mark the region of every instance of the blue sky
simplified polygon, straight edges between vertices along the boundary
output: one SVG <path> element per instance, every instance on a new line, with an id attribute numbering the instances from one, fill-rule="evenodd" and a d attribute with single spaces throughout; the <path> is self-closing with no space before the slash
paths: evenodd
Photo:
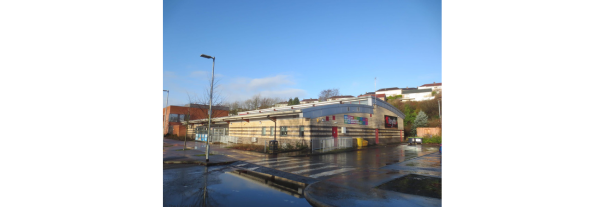
<path id="1" fill-rule="evenodd" d="M 270 97 L 283 97 L 316 98 L 322 89 L 339 88 L 342 95 L 357 95 L 374 90 L 374 77 L 378 78 L 376 88 L 397 87 L 415 87 L 428 83 L 441 82 L 441 1 L 424 0 L 370 1 L 317 1 L 313 0 L 299 1 L 213 1 L 165 0 L 163 18 L 163 89 L 170 90 L 170 105 L 187 103 L 186 93 L 199 94 L 208 87 L 212 66 L 212 60 L 201 58 L 199 54 L 207 54 L 216 57 L 215 76 L 220 82 L 219 91 L 226 100 L 243 100 L 257 94 Z"/>

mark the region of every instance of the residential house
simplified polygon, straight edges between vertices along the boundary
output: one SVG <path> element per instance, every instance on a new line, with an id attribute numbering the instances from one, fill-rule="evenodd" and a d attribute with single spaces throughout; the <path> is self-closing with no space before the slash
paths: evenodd
<path id="1" fill-rule="evenodd" d="M 320 101 L 317 99 L 305 99 L 301 101 L 300 100 L 300 104 L 313 103 L 317 103 Z"/>
<path id="2" fill-rule="evenodd" d="M 357 96 L 360 97 L 370 97 L 378 99 L 385 101 L 386 101 L 386 95 L 384 94 L 380 94 L 376 95 L 375 92 L 368 92 L 365 94 Z"/>
<path id="3" fill-rule="evenodd" d="M 356 98 L 353 96 L 349 95 L 345 95 L 343 96 L 335 96 L 328 98 L 327 97 L 327 101 L 333 101 L 343 99 L 352 98 Z"/>

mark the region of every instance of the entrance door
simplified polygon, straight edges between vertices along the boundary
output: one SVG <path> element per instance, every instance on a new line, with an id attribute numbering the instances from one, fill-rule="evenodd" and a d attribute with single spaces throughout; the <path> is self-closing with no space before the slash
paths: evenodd
<path id="1" fill-rule="evenodd" d="M 338 132 L 337 127 L 332 127 L 332 136 L 334 139 L 334 147 L 338 147 L 338 141 L 337 143 L 338 136 Z"/>

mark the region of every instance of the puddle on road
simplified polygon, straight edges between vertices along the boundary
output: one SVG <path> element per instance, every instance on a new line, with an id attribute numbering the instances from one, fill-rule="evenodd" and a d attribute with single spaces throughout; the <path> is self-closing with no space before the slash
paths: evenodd
<path id="1" fill-rule="evenodd" d="M 411 194 L 429 197 L 441 199 L 442 185 L 441 178 L 425 176 L 416 174 L 410 174 L 393 180 L 376 187 L 380 189 L 393 191 L 402 193 Z"/>
<path id="2" fill-rule="evenodd" d="M 226 166 L 216 166 L 207 168 L 203 166 L 197 166 L 195 167 L 164 170 L 164 206 L 181 206 L 185 205 L 190 206 L 311 206 L 306 200 L 303 195 L 303 191 L 305 184 L 285 179 L 251 171 L 242 171 Z"/>

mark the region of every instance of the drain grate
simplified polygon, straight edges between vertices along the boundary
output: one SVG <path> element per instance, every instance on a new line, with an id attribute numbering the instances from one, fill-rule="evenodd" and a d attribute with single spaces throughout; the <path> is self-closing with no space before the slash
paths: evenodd
<path id="1" fill-rule="evenodd" d="M 376 188 L 398 192 L 403 193 L 416 195 L 441 199 L 441 178 L 438 178 L 413 174 L 407 175 L 388 182 L 378 186 Z"/>

